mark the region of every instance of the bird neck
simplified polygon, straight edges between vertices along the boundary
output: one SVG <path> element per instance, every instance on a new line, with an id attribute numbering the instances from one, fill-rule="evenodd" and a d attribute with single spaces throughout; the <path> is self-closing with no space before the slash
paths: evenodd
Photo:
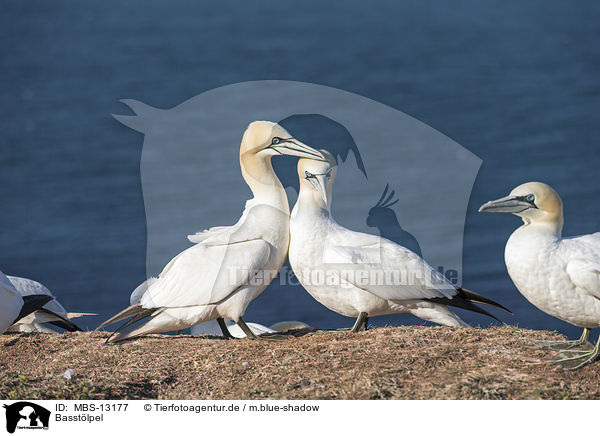
<path id="1" fill-rule="evenodd" d="M 268 204 L 281 210 L 289 215 L 289 206 L 286 193 L 272 166 L 270 156 L 258 156 L 253 153 L 240 153 L 240 162 L 242 175 L 252 192 L 255 200 L 264 204 Z"/>
<path id="2" fill-rule="evenodd" d="M 546 219 L 540 219 L 530 220 L 526 218 L 522 218 L 524 223 L 520 229 L 528 233 L 534 233 L 551 238 L 560 238 L 562 234 L 563 224 L 563 218 L 562 213 L 558 215 L 548 216 Z"/>
<path id="3" fill-rule="evenodd" d="M 303 183 L 301 183 L 297 201 L 297 210 L 300 215 L 324 217 L 329 218 L 330 216 L 330 207 L 324 203 L 320 194 L 313 189 L 308 187 Z"/>

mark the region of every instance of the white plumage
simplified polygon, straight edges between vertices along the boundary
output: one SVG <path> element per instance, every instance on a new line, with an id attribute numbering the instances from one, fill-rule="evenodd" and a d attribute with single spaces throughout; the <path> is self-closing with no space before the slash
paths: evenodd
<path id="1" fill-rule="evenodd" d="M 328 152 L 322 151 L 328 158 L 327 163 L 302 159 L 298 163 L 298 173 L 300 180 L 300 194 L 292 212 L 290 225 L 291 237 L 289 259 L 294 272 L 303 286 L 317 301 L 336 312 L 349 317 L 358 317 L 353 330 L 358 331 L 370 316 L 398 313 L 409 313 L 435 323 L 452 326 L 469 326 L 445 306 L 453 305 L 487 314 L 469 301 L 478 301 L 501 307 L 495 303 L 468 291 L 456 288 L 415 253 L 389 240 L 373 235 L 352 231 L 337 224 L 329 212 L 336 169 L 335 159 Z"/>
<path id="2" fill-rule="evenodd" d="M 217 335 L 222 333 L 220 326 L 215 319 L 207 322 L 201 323 L 191 327 L 190 332 L 193 336 L 210 335 Z M 245 323 L 255 335 L 259 335 L 275 333 L 276 331 L 261 324 L 250 322 Z M 247 335 L 238 325 L 231 321 L 226 321 L 226 326 L 231 336 L 238 339 L 245 338 Z"/>
<path id="3" fill-rule="evenodd" d="M 247 327 L 242 318 L 248 304 L 265 289 L 285 261 L 289 243 L 289 207 L 286 194 L 271 165 L 271 157 L 282 154 L 309 158 L 324 159 L 320 153 L 295 139 L 278 124 L 263 121 L 251 123 L 243 136 L 240 151 L 240 163 L 244 179 L 251 189 L 254 197 L 246 203 L 246 207 L 239 221 L 233 226 L 215 227 L 190 237 L 196 244 L 179 254 L 168 263 L 156 279 L 141 285 L 134 293 L 140 300 L 99 327 L 133 316 L 128 324 L 149 317 L 142 325 L 114 336 L 111 340 L 118 341 L 146 334 L 184 329 L 205 321 L 216 319 L 224 325 L 223 318 L 229 318 L 238 323 L 248 336 L 256 337 Z M 223 333 L 227 335 L 225 327 Z"/>
<path id="4" fill-rule="evenodd" d="M 59 326 L 67 330 L 72 331 L 81 330 L 68 320 L 70 319 L 95 314 L 89 313 L 78 313 L 68 312 L 56 299 L 49 289 L 39 282 L 29 279 L 11 276 L 7 276 L 10 281 L 22 297 L 46 295 L 52 298 L 39 309 L 20 319 L 7 330 L 10 332 L 32 332 L 36 331 L 50 333 L 56 332 L 42 324 L 49 323 L 55 323 Z"/>
<path id="5" fill-rule="evenodd" d="M 529 182 L 516 187 L 508 196 L 486 203 L 480 208 L 480 212 L 499 212 L 512 213 L 522 218 L 524 224 L 511 235 L 505 247 L 505 260 L 508 272 L 518 290 L 534 305 L 546 313 L 584 329 L 583 336 L 577 341 L 549 344 L 558 348 L 578 346 L 587 342 L 591 328 L 600 327 L 600 233 L 568 238 L 562 238 L 563 218 L 563 205 L 559 195 L 548 185 L 538 182 Z M 597 359 L 599 352 L 597 343 L 594 351 L 580 357 L 581 361 L 573 369 L 581 367 Z"/>
<path id="6" fill-rule="evenodd" d="M 9 279 L 0 271 L 0 333 L 4 333 L 17 319 L 24 304 L 23 299 Z"/>
<path id="7" fill-rule="evenodd" d="M 306 323 L 299 321 L 280 321 L 268 327 L 261 324 L 250 322 L 246 323 L 255 335 L 259 335 L 282 332 L 298 329 L 310 329 L 311 327 Z M 216 321 L 208 321 L 191 327 L 191 334 L 195 336 L 206 335 L 217 335 L 221 333 L 220 327 Z M 245 338 L 246 334 L 239 326 L 232 321 L 226 321 L 226 325 L 231 335 L 235 338 Z"/>

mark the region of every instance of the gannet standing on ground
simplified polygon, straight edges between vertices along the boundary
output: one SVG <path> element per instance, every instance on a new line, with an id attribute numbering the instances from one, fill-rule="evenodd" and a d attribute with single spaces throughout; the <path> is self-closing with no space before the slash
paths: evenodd
<path id="1" fill-rule="evenodd" d="M 105 322 L 97 328 L 131 317 L 109 340 L 116 341 L 134 338 L 143 335 L 185 329 L 201 322 L 217 319 L 225 337 L 230 337 L 223 318 L 233 319 L 250 338 L 257 338 L 242 319 L 248 304 L 262 292 L 271 281 L 285 261 L 289 244 L 289 207 L 286 193 L 271 165 L 271 157 L 279 155 L 286 155 L 318 159 L 324 159 L 321 153 L 295 139 L 285 129 L 273 122 L 258 121 L 250 124 L 243 135 L 239 158 L 243 177 L 253 193 L 253 198 L 249 200 L 239 221 L 233 226 L 212 228 L 194 237 L 197 244 L 180 253 L 167 264 L 157 279 L 144 283 L 137 294 L 142 294 L 139 301 Z M 119 333 L 124 327 L 148 317 L 144 325 Z"/>
<path id="2" fill-rule="evenodd" d="M 8 278 L 7 276 L 0 272 L 0 334 L 5 332 L 16 322 L 42 307 L 53 298 L 47 295 L 30 295 L 23 297 Z"/>
<path id="3" fill-rule="evenodd" d="M 474 305 L 473 302 L 485 303 L 506 310 L 500 305 L 474 293 L 455 287 L 417 255 L 406 248 L 379 236 L 351 231 L 336 223 L 330 213 L 333 183 L 337 169 L 334 157 L 322 150 L 328 162 L 313 161 L 301 159 L 298 164 L 298 173 L 300 180 L 300 190 L 297 202 L 291 214 L 289 260 L 295 274 L 306 290 L 320 303 L 339 314 L 357 318 L 352 331 L 359 331 L 362 327 L 366 328 L 369 316 L 399 313 L 410 313 L 420 318 L 443 325 L 469 327 L 466 323 L 446 307 L 453 306 L 493 316 L 484 310 Z M 405 281 L 393 280 L 395 273 L 400 273 Z"/>
<path id="4" fill-rule="evenodd" d="M 239 339 L 247 337 L 244 332 L 235 322 L 228 320 L 220 319 L 202 322 L 195 325 L 190 328 L 190 334 L 194 336 L 222 334 L 225 338 L 234 338 Z M 159 279 L 151 277 L 134 289 L 130 296 L 130 306 L 138 303 L 151 284 Z M 257 336 L 268 333 L 275 333 L 275 331 L 263 325 L 251 322 L 245 322 L 249 329 Z M 181 329 L 177 334 L 182 334 Z M 192 236 L 187 237 L 191 238 Z"/>
<path id="5" fill-rule="evenodd" d="M 70 319 L 88 315 L 95 315 L 88 313 L 75 313 L 67 312 L 65 308 L 58 302 L 48 288 L 36 281 L 24 278 L 11 276 L 7 276 L 10 281 L 22 297 L 37 295 L 45 295 L 50 297 L 51 299 L 39 309 L 20 319 L 7 330 L 10 332 L 31 332 L 36 331 L 50 333 L 56 333 L 55 331 L 48 328 L 42 324 L 48 323 L 69 331 L 82 331 L 79 327 L 69 320 Z"/>
<path id="6" fill-rule="evenodd" d="M 505 249 L 505 261 L 508 272 L 516 287 L 526 299 L 541 310 L 559 319 L 584 328 L 583 334 L 579 340 L 550 344 L 551 348 L 571 348 L 587 343 L 591 329 L 600 326 L 600 233 L 562 239 L 563 217 L 563 206 L 560 196 L 548 185 L 538 182 L 528 182 L 517 187 L 507 196 L 484 204 L 478 211 L 512 213 L 522 218 L 524 224 L 511 234 Z M 568 369 L 577 369 L 595 361 L 600 355 L 600 338 L 592 351 L 580 356 L 562 360 L 559 362 L 578 360 L 577 365 Z"/>

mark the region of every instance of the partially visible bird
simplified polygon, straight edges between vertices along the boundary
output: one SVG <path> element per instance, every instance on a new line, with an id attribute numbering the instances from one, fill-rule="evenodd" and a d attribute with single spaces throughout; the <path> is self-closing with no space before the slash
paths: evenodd
<path id="1" fill-rule="evenodd" d="M 327 158 L 326 162 L 301 159 L 298 163 L 298 174 L 300 181 L 300 191 L 297 202 L 292 211 L 290 224 L 291 236 L 289 255 L 290 264 L 303 287 L 319 302 L 333 311 L 348 317 L 356 317 L 353 333 L 367 327 L 368 317 L 396 313 L 410 313 L 423 319 L 443 325 L 467 327 L 469 325 L 447 308 L 454 306 L 495 317 L 473 303 L 483 303 L 508 311 L 503 306 L 477 294 L 454 286 L 415 253 L 387 239 L 373 235 L 351 231 L 337 224 L 331 215 L 332 190 L 337 168 L 335 158 L 325 151 L 320 150 Z"/>
<path id="2" fill-rule="evenodd" d="M 220 325 L 215 319 L 210 321 L 204 322 L 191 327 L 190 332 L 192 336 L 211 335 L 216 335 L 222 332 Z M 247 337 L 246 333 L 234 322 L 229 320 L 225 322 L 226 327 L 233 338 L 239 339 Z M 255 335 L 259 336 L 265 334 L 275 333 L 275 330 L 260 324 L 251 322 L 247 322 L 246 324 Z"/>
<path id="3" fill-rule="evenodd" d="M 76 331 L 82 331 L 79 327 L 69 320 L 69 319 L 96 314 L 90 313 L 77 313 L 67 312 L 65 308 L 58 302 L 48 288 L 36 281 L 19 277 L 7 276 L 8 278 L 22 297 L 37 296 L 45 295 L 51 298 L 48 302 L 38 309 L 14 323 L 8 330 L 10 332 L 31 332 L 36 331 L 41 332 L 54 333 L 56 332 L 43 324 L 50 324 L 71 332 Z"/>
<path id="4" fill-rule="evenodd" d="M 33 312 L 41 308 L 53 298 L 45 294 L 39 295 L 27 295 L 23 297 L 8 278 L 7 276 L 0 272 L 0 334 L 6 332 L 12 325 Z"/>
<path id="5" fill-rule="evenodd" d="M 303 329 L 310 329 L 309 325 L 300 321 L 280 321 L 268 327 L 261 324 L 250 322 L 247 323 L 248 327 L 257 335 L 259 335 L 285 332 L 290 330 Z M 191 334 L 195 336 L 206 335 L 216 335 L 222 332 L 221 331 L 220 327 L 216 321 L 208 321 L 191 327 Z M 244 338 L 247 336 L 240 327 L 232 321 L 226 320 L 226 325 L 229 331 L 234 338 Z"/>
<path id="6" fill-rule="evenodd" d="M 295 139 L 284 129 L 275 123 L 264 121 L 257 121 L 250 124 L 242 137 L 239 159 L 243 177 L 253 193 L 253 198 L 246 203 L 246 207 L 239 221 L 235 225 L 224 227 L 215 227 L 190 237 L 196 244 L 177 255 L 165 267 L 158 277 L 150 283 L 146 283 L 147 289 L 139 291 L 141 299 L 102 324 L 97 328 L 125 319 L 130 319 L 108 340 L 112 342 L 134 338 L 147 334 L 181 330 L 202 322 L 217 319 L 225 337 L 230 337 L 223 318 L 233 319 L 249 338 L 257 338 L 242 318 L 249 303 L 260 294 L 271 281 L 285 261 L 289 244 L 289 207 L 286 193 L 271 165 L 271 157 L 281 155 L 288 155 L 322 160 L 324 155 Z M 145 320 L 141 325 L 122 331 L 126 327 L 141 320 Z"/>
<path id="7" fill-rule="evenodd" d="M 575 348 L 587 343 L 592 329 L 600 326 L 600 232 L 576 237 L 562 238 L 563 218 L 563 203 L 557 192 L 547 184 L 536 182 L 528 182 L 514 188 L 508 196 L 486 203 L 480 207 L 479 212 L 495 212 L 512 213 L 523 219 L 523 224 L 509 238 L 505 248 L 505 261 L 508 272 L 518 290 L 534 305 L 550 315 L 584 329 L 580 340 L 541 344 L 550 348 L 563 349 Z M 569 366 L 569 362 L 574 363 L 568 369 L 577 369 L 596 361 L 600 355 L 600 338 L 592 351 L 583 351 L 581 355 L 558 361 Z"/>

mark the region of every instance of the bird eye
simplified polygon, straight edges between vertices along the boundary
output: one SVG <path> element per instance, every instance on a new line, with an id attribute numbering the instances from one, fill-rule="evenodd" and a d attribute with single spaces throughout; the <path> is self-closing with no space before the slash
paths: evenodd
<path id="1" fill-rule="evenodd" d="M 526 196 L 526 200 L 529 202 L 534 202 L 535 200 L 535 196 L 534 194 L 530 194 Z"/>
<path id="2" fill-rule="evenodd" d="M 309 178 L 313 178 L 315 177 L 314 174 L 311 173 L 307 171 L 305 171 L 305 175 L 307 179 Z"/>
<path id="3" fill-rule="evenodd" d="M 281 138 L 277 137 L 274 137 L 272 140 L 271 145 L 275 145 L 280 143 L 281 142 Z"/>

